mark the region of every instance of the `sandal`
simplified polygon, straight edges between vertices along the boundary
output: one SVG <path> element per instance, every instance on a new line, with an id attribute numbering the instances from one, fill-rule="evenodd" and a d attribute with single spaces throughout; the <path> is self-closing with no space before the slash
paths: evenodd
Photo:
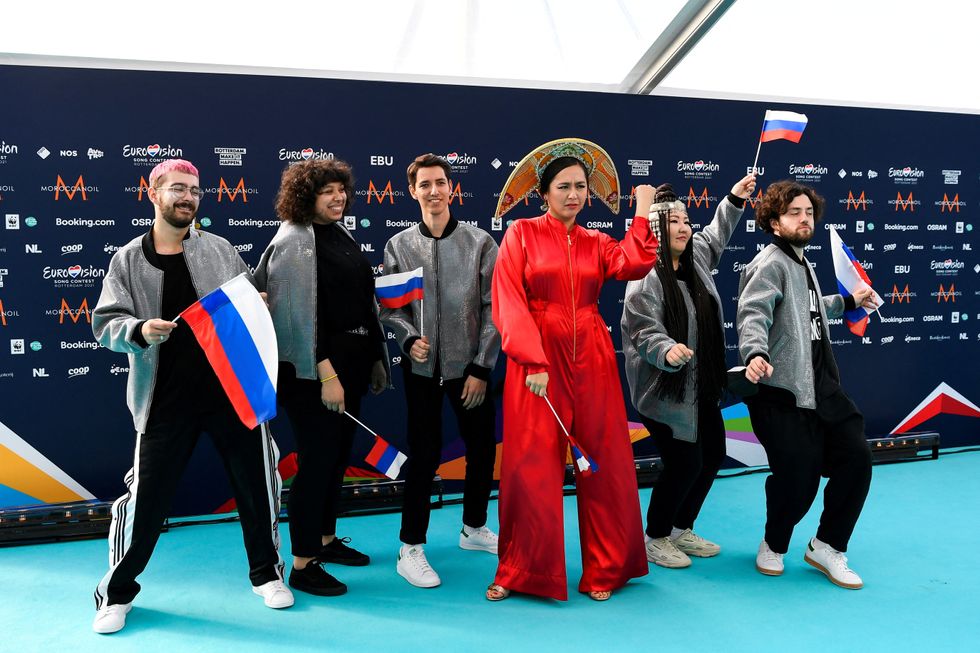
<path id="1" fill-rule="evenodd" d="M 594 590 L 586 593 L 592 599 L 599 602 L 606 601 L 610 599 L 612 595 L 612 590 Z"/>
<path id="2" fill-rule="evenodd" d="M 492 583 L 487 587 L 486 594 L 487 600 L 495 602 L 504 600 L 510 596 L 510 590 L 507 589 L 497 584 Z"/>

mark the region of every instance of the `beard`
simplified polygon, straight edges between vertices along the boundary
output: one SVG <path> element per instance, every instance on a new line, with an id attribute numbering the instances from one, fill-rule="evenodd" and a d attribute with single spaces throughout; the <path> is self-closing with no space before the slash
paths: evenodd
<path id="1" fill-rule="evenodd" d="M 163 220 L 173 227 L 179 229 L 185 228 L 193 224 L 196 217 L 197 210 L 193 203 L 185 201 L 178 201 L 168 207 L 161 207 L 161 216 Z M 177 215 L 176 210 L 178 207 L 191 209 L 189 216 L 185 217 Z"/>
<path id="2" fill-rule="evenodd" d="M 811 240 L 814 233 L 812 229 L 805 235 L 797 231 L 791 234 L 781 235 L 782 238 L 792 245 L 799 247 L 805 247 Z"/>

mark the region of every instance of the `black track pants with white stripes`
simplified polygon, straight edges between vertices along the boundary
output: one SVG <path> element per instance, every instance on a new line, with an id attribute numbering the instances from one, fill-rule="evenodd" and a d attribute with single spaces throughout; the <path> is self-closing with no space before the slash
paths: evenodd
<path id="1" fill-rule="evenodd" d="M 278 450 L 266 425 L 248 430 L 231 411 L 230 404 L 227 409 L 201 413 L 188 412 L 164 417 L 152 415 L 145 433 L 137 434 L 134 465 L 125 478 L 127 492 L 113 504 L 109 540 L 109 570 L 95 590 L 96 606 L 130 603 L 141 588 L 135 579 L 145 569 L 159 536 L 161 527 L 171 508 L 172 500 L 182 474 L 202 431 L 209 434 L 222 460 L 234 493 L 243 532 L 252 586 L 282 578 L 283 564 L 279 554 L 278 516 L 281 481 L 277 470 Z"/>

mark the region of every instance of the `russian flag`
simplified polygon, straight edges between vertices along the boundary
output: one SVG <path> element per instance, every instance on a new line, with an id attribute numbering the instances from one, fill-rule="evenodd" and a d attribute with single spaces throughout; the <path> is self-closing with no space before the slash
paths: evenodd
<path id="1" fill-rule="evenodd" d="M 578 443 L 572 440 L 571 448 L 572 456 L 574 462 L 576 473 L 584 477 L 599 471 L 598 467 L 592 458 L 579 447 Z"/>
<path id="2" fill-rule="evenodd" d="M 855 291 L 871 286 L 871 282 L 864 269 L 856 259 L 851 251 L 843 242 L 836 230 L 832 226 L 830 230 L 831 242 L 831 248 L 838 288 L 842 295 L 852 295 Z M 844 313 L 844 319 L 849 329 L 857 336 L 864 336 L 869 317 L 873 310 L 859 306 Z M 875 297 L 878 305 L 882 303 L 881 297 L 875 292 Z"/>
<path id="3" fill-rule="evenodd" d="M 798 143 L 807 124 L 807 115 L 788 111 L 767 110 L 765 116 L 760 138 L 761 142 L 783 139 Z"/>
<path id="4" fill-rule="evenodd" d="M 401 308 L 416 299 L 424 299 L 423 268 L 419 267 L 411 271 L 383 276 L 376 279 L 376 294 L 382 306 L 389 308 Z"/>
<path id="5" fill-rule="evenodd" d="M 252 429 L 276 416 L 276 392 L 278 361 L 278 347 L 271 316 L 264 301 L 243 272 L 191 305 L 178 316 L 187 322 L 205 353 L 227 395 L 243 424 Z"/>
<path id="6" fill-rule="evenodd" d="M 407 459 L 406 455 L 399 451 L 392 445 L 377 435 L 374 445 L 365 458 L 366 462 L 377 469 L 391 479 L 397 479 L 401 467 Z"/>

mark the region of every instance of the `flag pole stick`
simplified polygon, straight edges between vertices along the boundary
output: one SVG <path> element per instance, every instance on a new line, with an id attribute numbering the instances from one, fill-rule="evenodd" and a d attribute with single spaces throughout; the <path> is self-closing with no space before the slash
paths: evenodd
<path id="1" fill-rule="evenodd" d="M 381 437 L 366 425 L 351 414 L 345 410 L 344 414 L 370 433 L 377 438 Z"/>
<path id="2" fill-rule="evenodd" d="M 419 299 L 420 305 L 420 337 L 424 337 L 424 298 Z"/>
<path id="3" fill-rule="evenodd" d="M 572 439 L 567 429 L 561 420 L 553 406 L 547 396 L 544 396 L 544 398 L 556 419 L 561 427 L 567 438 Z"/>
<path id="4" fill-rule="evenodd" d="M 758 161 L 762 143 L 762 136 L 763 132 L 760 130 L 760 137 L 756 152 L 754 161 L 752 167 L 752 173 L 757 173 L 757 163 Z"/>

